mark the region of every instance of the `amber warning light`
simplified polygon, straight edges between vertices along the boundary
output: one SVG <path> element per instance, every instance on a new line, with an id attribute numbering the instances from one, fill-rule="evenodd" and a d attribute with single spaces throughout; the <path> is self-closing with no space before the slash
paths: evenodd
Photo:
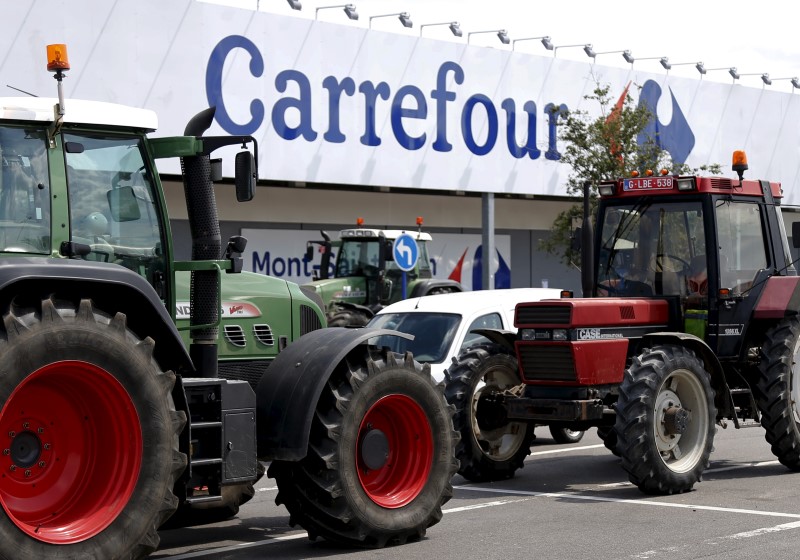
<path id="1" fill-rule="evenodd" d="M 47 46 L 47 70 L 53 72 L 57 72 L 71 69 L 70 68 L 66 46 L 65 44 L 52 44 Z"/>

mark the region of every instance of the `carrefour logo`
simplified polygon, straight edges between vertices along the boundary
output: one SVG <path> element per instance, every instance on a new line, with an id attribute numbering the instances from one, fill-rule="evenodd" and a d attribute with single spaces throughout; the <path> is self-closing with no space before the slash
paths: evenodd
<path id="1" fill-rule="evenodd" d="M 228 112 L 222 86 L 224 66 L 227 58 L 239 48 L 250 56 L 249 71 L 254 78 L 263 77 L 265 70 L 264 58 L 257 45 L 243 36 L 231 35 L 220 41 L 212 51 L 206 71 L 206 94 L 210 106 L 216 106 L 216 120 L 225 131 L 233 135 L 253 135 L 269 118 L 275 132 L 284 140 L 314 142 L 321 136 L 324 142 L 343 143 L 349 140 L 340 127 L 342 112 L 357 110 L 365 116 L 364 127 L 357 142 L 371 148 L 391 140 L 407 150 L 418 150 L 428 145 L 437 152 L 450 152 L 456 142 L 462 143 L 473 155 L 484 156 L 503 143 L 511 157 L 537 159 L 543 153 L 537 146 L 537 104 L 531 100 L 522 101 L 520 119 L 526 125 L 523 143 L 518 141 L 518 103 L 513 99 L 505 98 L 498 108 L 489 96 L 478 92 L 467 97 L 459 87 L 467 83 L 468 77 L 460 64 L 444 60 L 432 80 L 436 86 L 428 92 L 412 84 L 405 84 L 393 91 L 387 82 L 367 80 L 357 83 L 352 77 L 329 75 L 316 84 L 299 69 L 280 69 L 271 85 L 278 99 L 269 108 L 266 99 L 253 98 L 249 105 L 250 118 L 245 122 L 235 122 Z M 565 104 L 546 103 L 542 114 L 547 120 L 547 147 L 543 156 L 549 160 L 559 160 L 561 156 L 556 147 L 557 127 L 568 109 Z M 376 109 L 387 104 L 390 110 L 391 133 L 380 136 L 376 126 Z M 416 134 L 409 132 L 409 124 L 414 121 L 435 121 L 435 134 L 430 138 L 427 133 Z M 312 114 L 327 109 L 327 122 L 324 130 L 312 127 Z M 446 125 L 449 119 L 460 119 L 460 138 L 449 138 Z M 456 86 L 448 90 L 447 83 L 450 77 Z"/>
<path id="2" fill-rule="evenodd" d="M 663 124 L 657 113 L 658 102 L 662 94 L 662 89 L 655 81 L 649 80 L 644 83 L 640 94 L 639 105 L 646 105 L 654 117 L 637 139 L 638 143 L 642 144 L 651 139 L 662 149 L 670 153 L 673 160 L 678 163 L 685 163 L 695 144 L 695 137 L 684 114 L 670 88 L 669 93 L 672 106 L 672 117 L 669 124 Z"/>

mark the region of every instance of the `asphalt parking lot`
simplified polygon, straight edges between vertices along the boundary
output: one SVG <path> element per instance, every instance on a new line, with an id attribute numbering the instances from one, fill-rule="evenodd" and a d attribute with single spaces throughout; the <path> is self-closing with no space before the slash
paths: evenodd
<path id="1" fill-rule="evenodd" d="M 377 550 L 355 550 L 334 546 L 323 541 L 309 541 L 304 531 L 290 527 L 287 510 L 273 504 L 276 493 L 274 480 L 265 478 L 259 483 L 256 497 L 242 509 L 238 517 L 220 523 L 160 532 L 161 546 L 152 558 L 179 560 L 248 560 L 268 558 L 404 559 L 413 557 L 445 560 L 470 558 L 514 560 L 533 557 L 560 560 L 586 558 L 651 559 L 706 559 L 793 558 L 800 544 L 800 473 L 793 473 L 774 460 L 760 428 L 736 429 L 718 430 L 711 466 L 693 492 L 672 496 L 646 496 L 629 483 L 617 459 L 603 445 L 592 429 L 577 445 L 556 445 L 542 427 L 525 466 L 514 479 L 498 483 L 472 484 L 457 475 L 454 479 L 455 497 L 445 505 L 443 522 L 429 529 L 427 537 L 419 542 Z"/>

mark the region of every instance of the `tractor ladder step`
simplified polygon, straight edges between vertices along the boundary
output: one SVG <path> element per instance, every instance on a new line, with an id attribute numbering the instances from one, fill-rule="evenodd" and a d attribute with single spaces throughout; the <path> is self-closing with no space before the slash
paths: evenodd
<path id="1" fill-rule="evenodd" d="M 760 414 L 751 389 L 747 388 L 732 388 L 730 391 L 731 401 L 733 405 L 734 415 L 732 419 L 736 429 L 761 427 Z"/>

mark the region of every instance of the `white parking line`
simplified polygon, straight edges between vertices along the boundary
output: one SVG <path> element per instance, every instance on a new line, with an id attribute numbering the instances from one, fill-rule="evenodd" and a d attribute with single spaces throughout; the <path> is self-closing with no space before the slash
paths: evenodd
<path id="1" fill-rule="evenodd" d="M 294 540 L 302 538 L 308 538 L 307 533 L 303 532 L 254 542 L 247 542 L 229 546 L 182 554 L 167 557 L 171 560 L 185 560 L 205 557 L 214 554 L 229 552 L 233 552 L 244 549 L 257 547 L 274 544 L 285 541 Z"/>
<path id="2" fill-rule="evenodd" d="M 747 531 L 725 536 L 709 538 L 699 542 L 683 545 L 666 547 L 659 549 L 653 549 L 635 554 L 629 557 L 638 560 L 649 560 L 661 556 L 667 556 L 674 557 L 677 553 L 691 548 L 696 553 L 699 546 L 707 546 L 711 547 L 719 545 L 726 541 L 743 539 L 789 530 L 800 528 L 800 521 L 789 523 Z"/>
<path id="3" fill-rule="evenodd" d="M 553 454 L 584 450 L 591 449 L 602 448 L 606 447 L 602 444 L 594 444 L 596 445 L 578 446 L 573 446 L 566 448 L 557 449 L 542 451 L 532 452 L 530 456 Z"/>
<path id="4" fill-rule="evenodd" d="M 603 502 L 643 506 L 647 506 L 710 511 L 794 519 L 800 519 L 800 514 L 733 508 L 664 502 L 660 502 L 649 500 L 623 499 L 564 492 L 536 492 L 508 489 L 488 488 L 473 486 L 454 486 L 455 489 L 467 491 L 500 494 L 506 494 L 550 498 L 564 498 L 576 500 Z"/>

